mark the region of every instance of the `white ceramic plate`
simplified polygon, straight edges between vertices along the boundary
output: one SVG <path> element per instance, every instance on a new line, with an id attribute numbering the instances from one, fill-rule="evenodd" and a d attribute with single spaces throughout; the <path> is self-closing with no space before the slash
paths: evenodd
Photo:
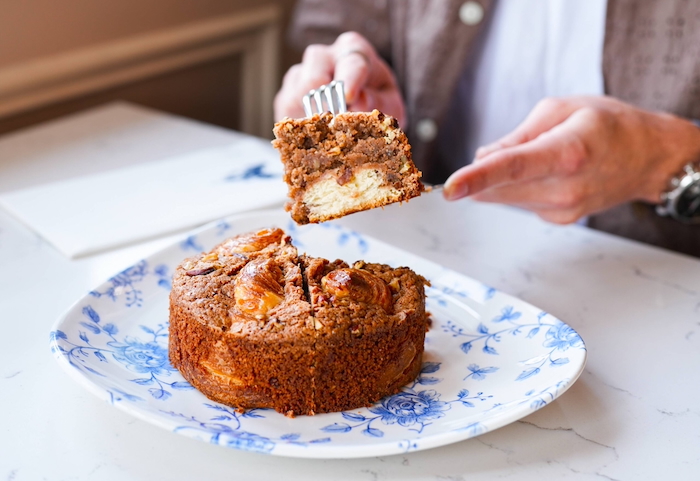
<path id="1" fill-rule="evenodd" d="M 287 456 L 315 458 L 344 458 L 380 456 L 430 448 L 470 438 L 518 420 L 556 399 L 578 378 L 585 364 L 586 349 L 579 335 L 568 325 L 533 306 L 427 260 L 332 223 L 299 227 L 280 211 L 237 216 L 202 229 L 182 241 L 126 269 L 79 300 L 55 326 L 51 333 L 51 349 L 61 366 L 82 385 L 111 404 L 138 417 L 179 434 L 230 447 Z M 192 388 L 167 361 L 168 296 L 173 269 L 185 257 L 210 248 L 230 235 L 270 226 L 280 226 L 290 234 L 301 251 L 331 259 L 360 260 L 408 266 L 433 282 L 428 291 L 428 310 L 433 314 L 433 324 L 427 336 L 423 370 L 418 379 L 398 394 L 384 399 L 374 406 L 345 412 L 288 418 L 273 411 L 257 409 L 242 413 L 211 401 Z"/>

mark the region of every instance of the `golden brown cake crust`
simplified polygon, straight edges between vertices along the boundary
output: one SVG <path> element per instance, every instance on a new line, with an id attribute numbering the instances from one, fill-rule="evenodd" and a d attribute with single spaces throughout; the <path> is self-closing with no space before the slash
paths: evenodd
<path id="1" fill-rule="evenodd" d="M 261 231 L 267 239 L 259 250 L 240 250 L 240 236 L 228 240 L 207 253 L 187 259 L 177 268 L 170 297 L 169 353 L 171 362 L 191 384 L 213 400 L 241 409 L 268 407 L 288 415 L 308 414 L 345 410 L 369 405 L 387 395 L 393 394 L 416 377 L 420 369 L 425 333 L 428 327 L 424 291 L 425 279 L 408 269 L 358 262 L 351 267 L 342 262 L 299 256 L 290 239 L 279 228 Z"/>
<path id="2" fill-rule="evenodd" d="M 405 134 L 399 128 L 396 119 L 375 110 L 371 112 L 349 112 L 333 116 L 329 113 L 302 119 L 285 119 L 275 124 L 273 146 L 278 149 L 285 169 L 284 180 L 288 184 L 290 201 L 285 205 L 295 221 L 300 224 L 321 222 L 362 210 L 408 200 L 419 195 L 425 190 L 420 180 L 421 174 L 411 160 L 411 149 Z M 317 195 L 310 191 L 324 180 L 333 181 L 339 192 L 335 197 L 327 192 L 335 186 L 330 182 Z"/>
<path id="3" fill-rule="evenodd" d="M 320 412 L 339 411 L 372 404 L 385 396 L 399 392 L 400 388 L 416 378 L 421 368 L 424 338 L 427 327 L 424 305 L 424 279 L 407 268 L 392 268 L 386 265 L 357 262 L 350 268 L 341 261 L 330 263 L 322 259 L 304 258 L 305 276 L 314 309 L 314 317 L 317 329 L 316 349 L 316 402 Z M 384 286 L 389 290 L 391 298 L 390 311 L 385 310 L 379 301 L 378 289 L 360 283 L 361 290 L 375 294 L 373 302 L 359 302 L 352 297 L 338 296 L 333 290 L 323 286 L 323 281 L 336 272 L 346 270 L 370 274 L 374 280 L 370 282 Z"/>

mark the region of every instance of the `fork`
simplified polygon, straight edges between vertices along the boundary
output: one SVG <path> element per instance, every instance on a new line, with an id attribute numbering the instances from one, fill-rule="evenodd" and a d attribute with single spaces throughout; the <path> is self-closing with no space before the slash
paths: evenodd
<path id="1" fill-rule="evenodd" d="M 302 99 L 305 113 L 307 117 L 311 117 L 315 113 L 321 114 L 327 112 L 331 112 L 334 116 L 340 113 L 347 112 L 347 107 L 345 97 L 343 81 L 334 81 L 311 90 Z M 324 108 L 324 98 L 325 102 L 327 108 Z"/>

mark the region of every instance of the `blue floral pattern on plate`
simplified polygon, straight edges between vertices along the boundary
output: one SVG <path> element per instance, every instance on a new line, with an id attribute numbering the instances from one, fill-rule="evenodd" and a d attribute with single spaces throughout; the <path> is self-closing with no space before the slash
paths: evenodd
<path id="1" fill-rule="evenodd" d="M 277 211 L 235 216 L 200 229 L 174 245 L 122 271 L 80 299 L 54 327 L 50 334 L 50 348 L 63 368 L 82 385 L 112 405 L 179 434 L 232 448 L 294 457 L 343 458 L 385 455 L 431 448 L 474 437 L 524 417 L 558 398 L 582 372 L 587 353 L 581 337 L 569 325 L 526 303 L 424 259 L 332 223 L 304 226 L 291 225 L 286 214 Z M 428 291 L 428 309 L 433 315 L 433 325 L 427 336 L 423 368 L 416 381 L 368 408 L 289 419 L 271 410 L 257 409 L 242 413 L 210 401 L 194 389 L 169 363 L 167 357 L 167 308 L 171 274 L 184 257 L 209 249 L 229 235 L 275 225 L 285 228 L 300 249 L 312 255 L 410 266 L 433 282 Z"/>

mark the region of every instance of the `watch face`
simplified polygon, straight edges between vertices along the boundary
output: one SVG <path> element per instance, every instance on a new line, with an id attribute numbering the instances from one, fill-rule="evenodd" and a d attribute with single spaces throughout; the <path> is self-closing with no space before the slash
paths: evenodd
<path id="1" fill-rule="evenodd" d="M 675 204 L 677 216 L 681 220 L 690 223 L 700 223 L 700 178 L 687 187 L 678 197 Z"/>

